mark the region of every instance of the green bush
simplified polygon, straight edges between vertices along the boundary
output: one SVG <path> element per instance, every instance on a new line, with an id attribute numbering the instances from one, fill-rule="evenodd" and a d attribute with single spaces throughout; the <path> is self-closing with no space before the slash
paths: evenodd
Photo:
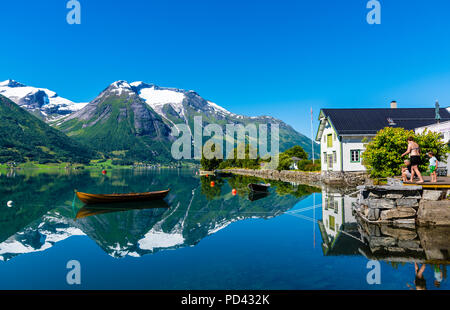
<path id="1" fill-rule="evenodd" d="M 205 157 L 203 151 L 202 153 L 202 157 L 200 162 L 202 169 L 208 171 L 212 171 L 218 169 L 220 165 L 223 161 L 223 159 L 214 157 L 215 158 L 209 159 L 208 159 Z M 215 145 L 214 145 L 211 147 L 211 151 L 214 152 L 215 150 Z"/>
<path id="2" fill-rule="evenodd" d="M 402 128 L 398 128 L 386 127 L 378 132 L 376 136 L 368 143 L 362 157 L 364 165 L 372 177 L 389 177 L 401 174 L 401 168 L 403 161 L 409 157 L 400 157 L 406 151 L 408 144 L 406 139 L 410 136 L 414 136 L 420 147 L 421 155 L 421 163 L 418 168 L 422 171 L 427 169 L 429 159 L 426 152 L 433 151 L 439 161 L 444 158 L 449 150 L 448 146 L 440 139 L 440 134 L 426 131 L 416 136 L 413 131 L 408 131 Z"/>
<path id="3" fill-rule="evenodd" d="M 300 146 L 297 145 L 285 151 L 279 155 L 279 162 L 277 170 L 281 171 L 282 170 L 289 170 L 291 165 L 293 164 L 292 156 L 293 157 L 297 157 L 303 160 L 298 163 L 308 159 L 308 154 L 303 150 L 304 149 Z"/>
<path id="4" fill-rule="evenodd" d="M 219 164 L 219 168 L 225 168 L 229 167 L 240 168 L 255 169 L 259 169 L 261 160 L 259 156 L 256 157 L 258 158 L 252 159 L 250 157 L 250 145 L 246 144 L 244 149 L 243 149 L 244 145 L 239 145 L 237 148 L 233 149 L 233 155 L 231 159 L 228 159 Z M 245 156 L 242 156 L 245 158 L 241 159 L 238 159 L 238 150 L 243 150 Z"/>

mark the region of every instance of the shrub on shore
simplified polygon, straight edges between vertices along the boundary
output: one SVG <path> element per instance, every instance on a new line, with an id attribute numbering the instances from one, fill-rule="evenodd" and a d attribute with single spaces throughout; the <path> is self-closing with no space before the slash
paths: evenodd
<path id="1" fill-rule="evenodd" d="M 401 169 L 404 160 L 409 158 L 406 156 L 401 158 L 401 154 L 406 151 L 408 146 L 407 139 L 409 136 L 413 136 L 420 147 L 421 161 L 419 168 L 422 172 L 426 170 L 429 162 L 426 152 L 433 151 L 438 161 L 444 160 L 450 148 L 442 141 L 439 133 L 427 131 L 416 135 L 413 131 L 409 131 L 402 128 L 398 128 L 386 127 L 378 132 L 376 136 L 366 145 L 366 149 L 362 156 L 363 164 L 366 168 L 372 177 L 389 177 L 401 174 Z"/>

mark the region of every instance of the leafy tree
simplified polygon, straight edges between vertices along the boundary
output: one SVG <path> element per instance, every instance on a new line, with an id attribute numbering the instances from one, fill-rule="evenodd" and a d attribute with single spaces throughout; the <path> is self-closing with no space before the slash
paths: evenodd
<path id="1" fill-rule="evenodd" d="M 288 170 L 292 164 L 293 162 L 292 157 L 296 157 L 301 159 L 303 160 L 307 160 L 308 158 L 308 154 L 303 150 L 304 149 L 300 146 L 297 145 L 285 151 L 279 155 L 279 162 L 277 170 Z"/>
<path id="2" fill-rule="evenodd" d="M 312 160 L 302 160 L 298 162 L 298 169 L 302 171 L 320 171 L 321 169 L 321 165 L 320 160 L 315 160 L 314 164 Z"/>
<path id="3" fill-rule="evenodd" d="M 297 157 L 301 159 L 308 159 L 308 155 L 301 146 L 297 145 L 283 152 L 282 154 L 285 154 L 292 157 Z"/>
<path id="4" fill-rule="evenodd" d="M 220 165 L 223 161 L 223 159 L 214 157 L 212 159 L 208 159 L 204 156 L 204 152 L 202 152 L 202 157 L 200 162 L 202 169 L 206 170 L 207 171 L 212 171 L 218 169 Z M 214 144 L 211 148 L 211 151 L 214 152 L 215 150 L 215 146 Z"/>
<path id="5" fill-rule="evenodd" d="M 220 166 L 220 168 L 234 167 L 236 168 L 259 169 L 260 165 L 260 157 L 252 158 L 251 153 L 255 152 L 256 153 L 254 149 L 251 149 L 249 144 L 246 144 L 244 150 L 244 144 L 237 146 L 237 148 L 233 149 L 233 154 L 232 158 L 224 161 Z M 242 159 L 238 158 L 238 154 L 239 153 L 244 152 L 244 156 L 239 156 L 240 157 L 245 157 Z"/>
<path id="6" fill-rule="evenodd" d="M 421 163 L 418 168 L 423 171 L 428 167 L 428 159 L 427 152 L 432 151 L 435 153 L 438 160 L 445 158 L 446 154 L 449 150 L 448 146 L 442 141 L 438 133 L 426 131 L 421 134 L 415 135 L 413 131 L 408 131 L 402 128 L 398 128 L 386 127 L 378 132 L 376 136 L 368 143 L 362 157 L 363 163 L 372 177 L 389 177 L 401 174 L 401 168 L 404 160 L 408 158 L 400 156 L 407 148 L 407 137 L 414 136 L 420 147 L 421 155 Z"/>

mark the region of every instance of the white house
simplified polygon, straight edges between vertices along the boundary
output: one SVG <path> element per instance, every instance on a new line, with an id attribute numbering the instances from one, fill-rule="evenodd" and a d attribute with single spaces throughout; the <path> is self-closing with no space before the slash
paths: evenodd
<path id="1" fill-rule="evenodd" d="M 434 132 L 440 133 L 443 141 L 446 143 L 450 143 L 450 121 L 446 121 L 427 126 L 423 126 L 415 129 L 415 131 L 418 135 L 426 130 Z M 440 162 L 439 167 L 445 167 L 447 170 L 447 174 L 450 174 L 450 154 L 447 154 L 447 156 L 446 163 L 442 162 Z"/>
<path id="2" fill-rule="evenodd" d="M 410 130 L 424 126 L 428 126 L 436 123 L 435 112 L 435 108 L 397 108 L 396 102 L 391 102 L 391 108 L 367 109 L 323 109 L 320 111 L 319 118 L 320 123 L 316 137 L 316 141 L 320 142 L 321 150 L 321 163 L 322 171 L 339 171 L 343 172 L 364 171 L 365 169 L 362 163 L 362 154 L 365 149 L 365 141 L 368 141 L 375 136 L 378 131 L 386 127 L 400 127 Z M 440 108 L 440 122 L 450 121 L 450 111 L 444 108 Z"/>

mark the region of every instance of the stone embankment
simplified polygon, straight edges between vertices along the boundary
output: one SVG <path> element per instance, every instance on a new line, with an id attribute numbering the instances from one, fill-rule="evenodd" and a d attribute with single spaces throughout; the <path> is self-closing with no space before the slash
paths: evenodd
<path id="1" fill-rule="evenodd" d="M 365 244 L 359 248 L 360 252 L 369 259 L 376 260 L 383 260 L 391 262 L 407 262 L 414 261 L 419 262 L 450 263 L 450 240 L 448 236 L 450 233 L 450 226 L 429 227 L 410 225 L 373 224 L 358 218 L 358 229 L 362 240 Z"/>
<path id="2" fill-rule="evenodd" d="M 369 179 L 368 175 L 363 172 L 310 172 L 286 170 L 281 171 L 275 170 L 269 170 L 261 169 L 263 170 L 243 169 L 227 169 L 222 171 L 224 172 L 267 179 L 287 182 L 291 182 L 307 184 L 327 184 L 331 185 L 354 186 L 365 184 Z"/>
<path id="3" fill-rule="evenodd" d="M 357 187 L 360 191 L 357 204 L 354 208 L 357 214 L 367 221 L 374 223 L 390 223 L 400 225 L 404 225 L 439 226 L 445 226 L 450 225 L 450 200 L 447 199 L 447 190 L 430 190 L 424 189 L 420 186 L 387 185 L 383 186 L 374 186 L 369 185 Z"/>

